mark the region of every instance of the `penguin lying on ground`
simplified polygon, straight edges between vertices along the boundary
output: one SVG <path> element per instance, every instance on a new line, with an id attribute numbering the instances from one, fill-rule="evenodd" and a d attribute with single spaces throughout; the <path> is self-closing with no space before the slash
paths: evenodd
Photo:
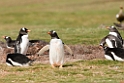
<path id="1" fill-rule="evenodd" d="M 119 38 L 123 46 L 123 40 L 121 35 L 118 30 L 117 30 L 115 26 L 111 26 L 106 28 L 110 29 L 109 30 L 109 34 L 112 35 L 113 35 L 118 38 Z"/>
<path id="2" fill-rule="evenodd" d="M 9 66 L 22 66 L 20 67 L 25 66 L 30 66 L 31 64 L 34 60 L 32 60 L 27 57 L 25 57 L 27 56 L 22 54 L 16 53 L 11 53 L 13 54 L 8 54 L 6 60 L 6 64 Z"/>
<path id="3" fill-rule="evenodd" d="M 123 46 L 119 38 L 114 36 L 115 35 L 109 35 L 111 34 L 108 35 L 101 40 L 100 42 L 100 46 L 104 47 L 106 45 L 110 48 L 123 48 Z"/>
<path id="4" fill-rule="evenodd" d="M 124 49 L 120 48 L 115 48 L 103 47 L 104 51 L 104 55 L 106 59 L 116 61 L 124 61 Z"/>
<path id="5" fill-rule="evenodd" d="M 7 48 L 9 48 L 14 49 L 15 45 L 15 40 L 12 40 L 11 37 L 7 36 L 2 36 L 6 41 Z"/>
<path id="6" fill-rule="evenodd" d="M 26 55 L 29 45 L 28 32 L 30 32 L 30 30 L 28 30 L 28 29 L 23 27 L 23 28 L 20 29 L 19 34 L 16 40 L 15 53 L 20 53 Z"/>
<path id="7" fill-rule="evenodd" d="M 50 45 L 47 45 L 42 48 L 37 54 L 40 55 L 46 51 L 47 50 L 49 50 L 49 57 L 50 63 L 53 69 L 54 68 L 57 66 L 59 66 L 59 68 L 62 68 L 63 67 L 64 59 L 64 55 L 65 57 L 64 52 L 64 48 L 65 50 L 66 48 L 73 57 L 73 52 L 72 51 L 68 46 L 64 44 L 60 38 L 58 36 L 56 32 L 57 31 L 54 31 L 52 30 L 47 33 L 51 36 Z"/>

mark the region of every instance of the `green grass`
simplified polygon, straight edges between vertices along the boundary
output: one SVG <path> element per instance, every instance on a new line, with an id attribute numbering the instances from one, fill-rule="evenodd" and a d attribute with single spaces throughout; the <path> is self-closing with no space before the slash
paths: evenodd
<path id="1" fill-rule="evenodd" d="M 57 83 L 121 83 L 119 82 L 124 81 L 124 76 L 123 78 L 124 71 L 123 69 L 124 67 L 122 62 L 116 62 L 104 60 L 93 60 L 89 61 L 79 61 L 71 63 L 70 62 L 66 63 L 64 68 L 60 70 L 58 69 L 51 69 L 51 67 L 46 64 L 33 64 L 32 66 L 28 67 L 21 68 L 19 67 L 9 67 L 4 65 L 0 65 L 1 69 L 0 68 L 1 75 L 0 77 L 1 83 L 13 83 L 11 82 L 18 83 L 28 83 L 26 82 L 35 83 L 50 83 L 48 82 Z"/>
<path id="2" fill-rule="evenodd" d="M 104 24 L 108 26 L 113 25 L 113 22 L 117 22 L 115 18 L 115 16 L 118 12 L 121 5 L 123 6 L 123 0 L 116 1 L 116 0 L 107 1 L 107 0 L 102 1 L 96 0 L 87 0 L 89 1 L 81 0 L 58 0 L 50 0 L 52 1 L 46 0 L 36 0 L 38 1 L 32 0 L 23 0 L 20 2 L 21 1 L 12 0 L 11 2 L 7 0 L 5 0 L 0 2 L 0 17 L 1 15 L 0 22 L 0 31 L 1 31 L 0 35 L 6 35 L 10 36 L 14 39 L 16 39 L 18 32 L 21 27 L 27 27 L 27 28 L 32 30 L 32 31 L 29 36 L 30 36 L 30 39 L 41 39 L 49 42 L 50 37 L 46 33 L 50 30 L 55 30 L 59 33 L 58 34 L 63 40 L 66 44 L 85 44 L 90 45 L 88 44 L 93 44 L 97 45 L 102 38 L 106 35 L 108 34 L 108 30 L 104 29 L 98 28 L 101 24 Z M 124 36 L 123 31 L 120 31 L 122 35 L 123 36 Z M 0 40 L 4 41 L 3 39 Z"/>

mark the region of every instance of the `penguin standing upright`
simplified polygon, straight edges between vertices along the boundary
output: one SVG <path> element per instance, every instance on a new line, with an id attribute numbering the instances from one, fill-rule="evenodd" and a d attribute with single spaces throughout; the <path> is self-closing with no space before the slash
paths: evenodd
<path id="1" fill-rule="evenodd" d="M 121 40 L 122 46 L 123 44 L 123 40 L 121 35 L 118 30 L 117 30 L 115 26 L 111 26 L 106 28 L 110 29 L 109 30 L 109 34 L 112 35 L 113 35 L 118 38 L 119 38 L 120 42 Z"/>
<path id="2" fill-rule="evenodd" d="M 11 39 L 11 37 L 7 36 L 2 36 L 6 41 L 7 48 L 14 49 L 15 45 L 15 43 L 16 41 Z"/>
<path id="3" fill-rule="evenodd" d="M 54 68 L 57 66 L 59 66 L 59 68 L 62 68 L 63 67 L 64 59 L 64 51 L 66 48 L 73 57 L 73 54 L 70 48 L 62 42 L 62 41 L 58 36 L 56 32 L 57 31 L 54 31 L 52 30 L 47 33 L 51 36 L 50 45 L 47 45 L 41 49 L 38 53 L 40 56 L 44 51 L 49 50 L 49 58 L 51 66 Z"/>
<path id="4" fill-rule="evenodd" d="M 124 49 L 120 48 L 115 48 L 103 47 L 104 51 L 104 55 L 107 60 L 120 61 L 124 61 Z"/>
<path id="5" fill-rule="evenodd" d="M 120 24 L 124 21 L 124 16 L 123 7 L 120 7 L 120 10 L 118 14 L 116 14 L 116 18 L 118 22 L 119 20 Z"/>
<path id="6" fill-rule="evenodd" d="M 29 32 L 31 31 L 24 27 L 20 29 L 19 34 L 16 40 L 15 53 L 20 53 L 26 55 L 29 45 L 28 32 Z"/>

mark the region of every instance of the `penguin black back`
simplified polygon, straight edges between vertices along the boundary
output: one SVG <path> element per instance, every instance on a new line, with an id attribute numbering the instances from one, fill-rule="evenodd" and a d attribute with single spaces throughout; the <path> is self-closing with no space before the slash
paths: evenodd
<path id="1" fill-rule="evenodd" d="M 105 52 L 105 56 L 108 56 L 112 58 L 112 60 L 123 61 L 124 61 L 124 49 L 120 48 L 115 48 L 103 47 Z"/>
<path id="2" fill-rule="evenodd" d="M 105 37 L 100 41 L 100 45 L 104 47 L 106 43 L 108 47 L 111 48 L 123 48 L 123 46 L 120 40 L 118 39 L 120 38 L 118 38 L 113 35 L 109 35 L 111 34 L 108 35 Z"/>
<path id="3" fill-rule="evenodd" d="M 22 54 L 16 53 L 11 53 L 13 54 L 8 54 L 6 59 L 6 63 L 9 65 L 14 66 L 27 66 L 32 65 L 30 64 L 34 61 L 30 59 L 29 58 Z"/>

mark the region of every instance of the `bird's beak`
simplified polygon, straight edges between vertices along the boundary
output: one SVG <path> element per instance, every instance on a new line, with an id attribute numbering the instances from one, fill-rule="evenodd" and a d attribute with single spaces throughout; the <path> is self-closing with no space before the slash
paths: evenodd
<path id="1" fill-rule="evenodd" d="M 30 32 L 32 30 L 27 30 L 27 32 Z"/>
<path id="2" fill-rule="evenodd" d="M 2 38 L 5 38 L 5 36 L 2 36 Z"/>
<path id="3" fill-rule="evenodd" d="M 107 26 L 106 28 L 108 29 L 111 28 Z"/>
<path id="4" fill-rule="evenodd" d="M 100 49 L 103 48 L 100 44 L 99 47 Z"/>
<path id="5" fill-rule="evenodd" d="M 48 34 L 51 34 L 51 32 L 48 32 Z"/>

